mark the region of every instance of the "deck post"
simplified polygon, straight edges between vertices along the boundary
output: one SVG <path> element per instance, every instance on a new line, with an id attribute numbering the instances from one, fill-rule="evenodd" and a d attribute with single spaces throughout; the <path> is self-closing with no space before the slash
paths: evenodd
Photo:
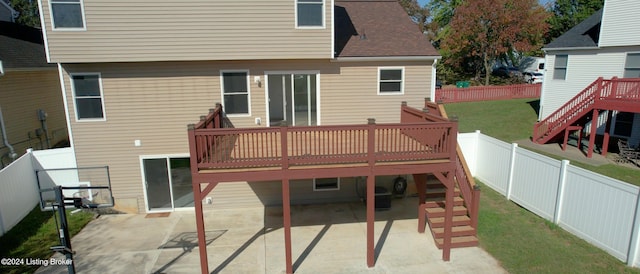
<path id="1" fill-rule="evenodd" d="M 204 221 L 202 201 L 201 188 L 199 181 L 195 181 L 198 183 L 193 183 L 194 199 L 195 212 L 196 222 L 196 227 L 198 239 L 198 245 L 200 258 L 201 272 L 203 274 L 209 273 L 208 268 L 208 257 L 206 247 L 206 238 Z"/>
<path id="2" fill-rule="evenodd" d="M 375 177 L 373 171 L 375 164 L 375 145 L 375 119 L 369 117 L 368 122 L 368 135 L 367 150 L 369 170 L 366 187 L 367 191 L 366 196 L 367 206 L 367 266 L 371 268 L 375 266 L 374 228 L 375 214 L 374 210 L 375 206 Z"/>
<path id="3" fill-rule="evenodd" d="M 286 274 L 290 274 L 293 273 L 292 259 L 291 240 L 291 220 L 290 197 L 290 193 L 289 180 L 286 176 L 282 181 L 282 191 L 283 213 L 284 239 L 285 247 Z"/>
<path id="4" fill-rule="evenodd" d="M 419 199 L 419 205 L 424 204 L 426 201 L 426 194 L 427 188 L 426 184 L 427 180 L 427 174 L 413 174 L 413 178 L 416 185 L 416 189 Z"/>
<path id="5" fill-rule="evenodd" d="M 589 143 L 587 155 L 587 158 L 592 158 L 593 152 L 595 148 L 595 137 L 597 130 L 599 111 L 598 109 L 594 109 L 593 112 L 591 124 L 590 134 L 589 139 Z"/>
<path id="6" fill-rule="evenodd" d="M 613 111 L 611 110 L 607 110 L 607 115 L 604 135 L 603 142 L 603 146 L 601 154 L 602 156 L 606 156 L 608 151 L 609 141 L 610 137 L 611 123 Z"/>

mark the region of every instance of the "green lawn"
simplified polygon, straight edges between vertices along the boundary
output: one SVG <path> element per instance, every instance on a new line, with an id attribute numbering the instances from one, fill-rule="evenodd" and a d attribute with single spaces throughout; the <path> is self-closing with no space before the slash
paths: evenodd
<path id="1" fill-rule="evenodd" d="M 604 251 L 567 232 L 550 222 L 545 220 L 509 201 L 500 194 L 480 183 L 482 187 L 478 232 L 481 247 L 497 259 L 508 272 L 513 273 L 640 273 L 640 269 L 626 267 L 626 265 Z"/>
<path id="2" fill-rule="evenodd" d="M 50 246 L 60 245 L 56 224 L 51 211 L 41 211 L 37 205 L 22 221 L 0 238 L 0 258 L 48 259 L 54 253 L 50 250 Z M 82 211 L 74 214 L 67 213 L 70 233 L 71 237 L 78 233 L 82 228 L 94 218 L 94 214 L 90 212 Z M 18 267 L 14 266 L 0 266 L 0 273 L 32 273 L 39 267 L 35 266 L 27 266 L 23 265 Z"/>
<path id="3" fill-rule="evenodd" d="M 459 123 L 459 132 L 464 133 L 480 130 L 485 134 L 507 142 L 511 142 L 529 138 L 533 130 L 533 126 L 537 120 L 537 114 L 532 105 L 537 106 L 539 103 L 537 99 L 517 99 L 513 100 L 494 101 L 476 102 L 470 102 L 447 104 L 444 106 L 449 117 L 457 116 Z"/>

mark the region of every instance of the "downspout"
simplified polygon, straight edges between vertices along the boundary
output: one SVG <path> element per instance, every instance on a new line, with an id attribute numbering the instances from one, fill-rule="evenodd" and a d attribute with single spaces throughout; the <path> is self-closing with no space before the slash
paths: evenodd
<path id="1" fill-rule="evenodd" d="M 2 132 L 3 141 L 5 146 L 9 148 L 9 156 L 11 160 L 12 161 L 13 161 L 17 158 L 17 154 L 16 154 L 14 149 L 9 142 L 7 138 L 6 129 L 1 107 L 0 108 L 0 128 Z"/>

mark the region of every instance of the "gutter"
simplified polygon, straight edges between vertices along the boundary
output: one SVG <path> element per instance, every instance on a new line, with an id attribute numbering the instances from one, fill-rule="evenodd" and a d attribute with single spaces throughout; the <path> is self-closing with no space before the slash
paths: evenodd
<path id="1" fill-rule="evenodd" d="M 13 161 L 17 158 L 17 154 L 16 154 L 14 149 L 9 142 L 7 138 L 6 129 L 1 107 L 0 108 L 0 129 L 2 132 L 2 136 L 4 144 L 9 150 L 9 158 Z"/>
<path id="2" fill-rule="evenodd" d="M 600 47 L 596 47 L 574 47 L 556 48 L 544 48 L 540 49 L 546 52 L 547 51 L 561 51 L 580 50 L 589 50 L 600 49 Z"/>
<path id="3" fill-rule="evenodd" d="M 443 58 L 439 56 L 395 56 L 361 57 L 338 57 L 331 60 L 331 62 L 346 62 L 381 61 L 431 61 Z"/>

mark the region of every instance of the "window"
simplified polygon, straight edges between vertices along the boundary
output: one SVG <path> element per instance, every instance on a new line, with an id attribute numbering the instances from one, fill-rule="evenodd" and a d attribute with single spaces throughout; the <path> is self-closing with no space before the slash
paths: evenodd
<path id="1" fill-rule="evenodd" d="M 222 82 L 223 104 L 226 114 L 250 114 L 249 107 L 249 96 L 248 71 L 234 71 L 232 72 L 222 72 Z"/>
<path id="2" fill-rule="evenodd" d="M 404 68 L 380 68 L 378 75 L 379 82 L 378 87 L 378 94 L 403 94 L 403 88 Z"/>
<path id="3" fill-rule="evenodd" d="M 631 136 L 634 117 L 634 113 L 626 112 L 618 112 L 616 116 L 615 121 L 614 134 L 620 136 L 624 136 L 629 137 Z"/>
<path id="4" fill-rule="evenodd" d="M 568 60 L 568 56 L 566 55 L 556 55 L 554 67 L 554 72 L 553 79 L 557 79 L 562 80 L 566 79 L 567 66 Z"/>
<path id="5" fill-rule="evenodd" d="M 319 179 L 314 179 L 313 182 L 313 190 L 316 191 L 326 191 L 339 190 L 340 188 L 340 178 L 321 178 Z"/>
<path id="6" fill-rule="evenodd" d="M 82 5 L 81 0 L 51 0 L 50 3 L 51 14 L 53 29 L 84 29 L 84 18 L 83 9 Z"/>
<path id="7" fill-rule="evenodd" d="M 103 97 L 100 78 L 100 74 L 75 74 L 71 76 L 72 80 L 72 87 L 76 111 L 76 120 L 104 120 L 104 108 Z"/>
<path id="8" fill-rule="evenodd" d="M 640 53 L 628 53 L 626 59 L 624 73 L 623 77 L 626 78 L 636 78 L 640 77 Z"/>
<path id="9" fill-rule="evenodd" d="M 324 27 L 324 5 L 323 0 L 297 0 L 296 6 L 296 27 Z"/>

